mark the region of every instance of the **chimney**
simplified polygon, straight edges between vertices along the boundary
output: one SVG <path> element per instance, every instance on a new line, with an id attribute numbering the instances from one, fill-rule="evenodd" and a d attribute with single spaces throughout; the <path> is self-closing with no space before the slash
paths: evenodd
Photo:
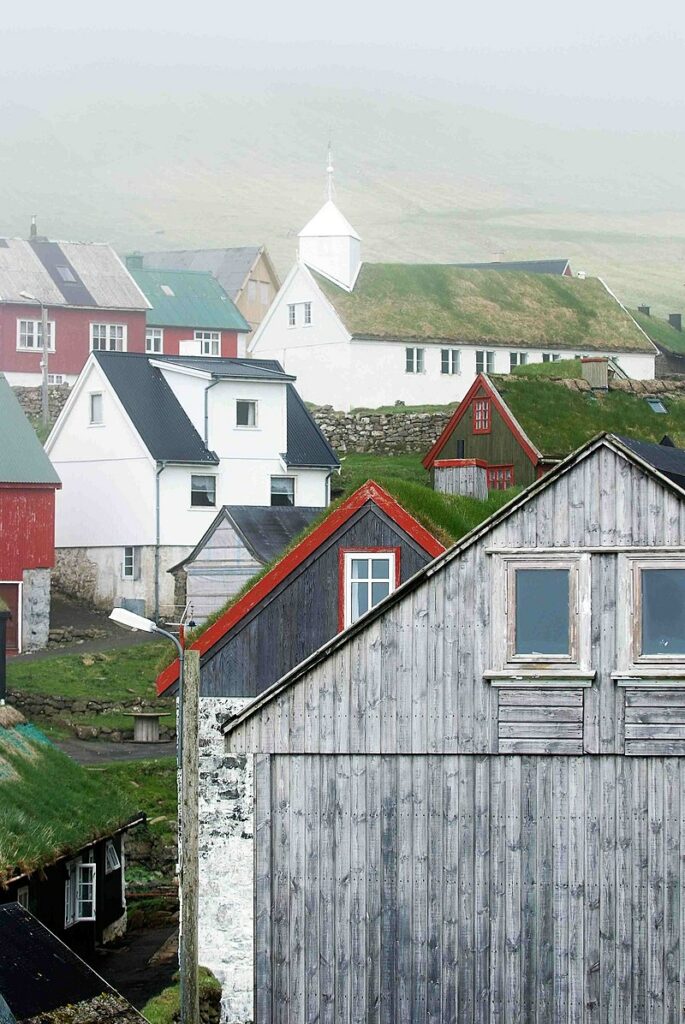
<path id="1" fill-rule="evenodd" d="M 646 305 L 640 305 L 636 308 L 638 308 L 638 312 L 646 316 L 650 317 L 650 306 Z"/>
<path id="2" fill-rule="evenodd" d="M 668 317 L 668 321 L 669 325 L 677 331 L 682 332 L 682 313 L 671 313 Z"/>
<path id="3" fill-rule="evenodd" d="M 661 446 L 675 448 L 676 446 L 670 436 L 666 434 L 661 440 L 660 443 Z"/>
<path id="4" fill-rule="evenodd" d="M 144 259 L 143 254 L 139 252 L 135 252 L 126 256 L 125 260 L 127 268 L 132 269 L 143 269 L 144 265 Z"/>
<path id="5" fill-rule="evenodd" d="M 33 214 L 31 218 L 30 233 L 30 240 L 35 240 L 37 237 L 37 216 Z"/>
<path id="6" fill-rule="evenodd" d="M 599 357 L 585 357 L 581 359 L 583 379 L 587 381 L 593 390 L 608 390 L 608 358 L 604 356 Z"/>
<path id="7" fill-rule="evenodd" d="M 487 471 L 487 462 L 475 459 L 446 459 L 434 461 L 432 472 L 432 481 L 433 489 L 441 493 L 463 495 L 485 500 L 488 496 Z"/>

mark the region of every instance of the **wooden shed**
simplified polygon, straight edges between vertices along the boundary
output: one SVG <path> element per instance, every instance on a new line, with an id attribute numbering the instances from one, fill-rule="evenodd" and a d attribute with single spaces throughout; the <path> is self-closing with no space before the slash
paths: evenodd
<path id="1" fill-rule="evenodd" d="M 270 1022 L 529 1024 L 681 1021 L 685 1002 L 685 828 L 685 492 L 619 439 L 603 435 L 572 455 L 225 724 L 228 754 L 255 756 L 255 1022 Z"/>

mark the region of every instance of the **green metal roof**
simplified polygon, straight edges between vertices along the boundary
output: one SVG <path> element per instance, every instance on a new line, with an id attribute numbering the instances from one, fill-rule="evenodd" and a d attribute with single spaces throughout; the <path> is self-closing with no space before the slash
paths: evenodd
<path id="1" fill-rule="evenodd" d="M 12 389 L 9 385 L 4 375 L 0 374 L 0 483 L 52 484 L 59 487 L 60 480 L 29 421 L 26 417 Z"/>
<path id="2" fill-rule="evenodd" d="M 148 326 L 161 327 L 180 327 L 192 329 L 234 330 L 240 332 L 250 332 L 249 325 L 217 280 L 209 273 L 200 271 L 156 270 L 145 269 L 137 265 L 137 256 L 127 258 L 127 268 L 139 287 L 153 307 L 145 313 Z"/>

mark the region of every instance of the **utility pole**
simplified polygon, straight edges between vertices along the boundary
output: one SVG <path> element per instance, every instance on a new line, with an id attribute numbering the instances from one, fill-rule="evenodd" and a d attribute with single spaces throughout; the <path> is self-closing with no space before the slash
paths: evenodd
<path id="1" fill-rule="evenodd" d="M 42 358 L 41 363 L 42 377 L 41 392 L 42 420 L 44 427 L 48 427 L 50 421 L 49 406 L 48 375 L 48 350 L 49 346 L 48 309 L 46 305 L 41 302 Z"/>
<path id="2" fill-rule="evenodd" d="M 183 706 L 178 725 L 179 731 L 181 805 L 179 819 L 179 849 L 181 913 L 179 947 L 180 985 L 180 1024 L 200 1024 L 198 976 L 198 907 L 199 885 L 198 852 L 198 794 L 199 748 L 198 730 L 200 667 L 199 652 L 189 649 L 184 651 L 183 692 L 180 696 Z"/>

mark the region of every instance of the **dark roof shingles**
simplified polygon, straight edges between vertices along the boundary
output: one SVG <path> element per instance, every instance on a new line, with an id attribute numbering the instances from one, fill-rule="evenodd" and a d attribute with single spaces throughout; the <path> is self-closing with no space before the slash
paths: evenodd
<path id="1" fill-rule="evenodd" d="M 280 556 L 294 539 L 308 527 L 322 512 L 321 508 L 300 506 L 286 507 L 275 507 L 232 505 L 224 508 L 259 561 L 266 564 Z"/>
<path id="2" fill-rule="evenodd" d="M 340 464 L 332 448 L 293 386 L 288 384 L 287 403 L 287 427 L 288 449 L 283 458 L 288 466 L 299 467 L 325 467 L 338 468 Z"/>

